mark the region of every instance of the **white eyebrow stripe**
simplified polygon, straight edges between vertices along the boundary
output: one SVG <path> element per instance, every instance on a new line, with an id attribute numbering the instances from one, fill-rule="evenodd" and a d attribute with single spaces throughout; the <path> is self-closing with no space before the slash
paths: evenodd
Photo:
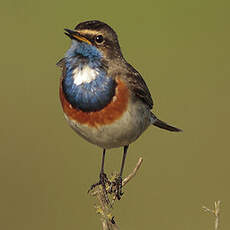
<path id="1" fill-rule="evenodd" d="M 91 30 L 86 29 L 82 30 L 78 30 L 76 31 L 83 35 L 86 34 L 94 35 L 99 34 L 98 31 L 94 30 Z"/>

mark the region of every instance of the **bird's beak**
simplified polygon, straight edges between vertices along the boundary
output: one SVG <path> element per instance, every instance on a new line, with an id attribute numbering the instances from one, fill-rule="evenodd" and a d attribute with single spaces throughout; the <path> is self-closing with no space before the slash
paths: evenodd
<path id="1" fill-rule="evenodd" d="M 64 33 L 71 39 L 73 39 L 83 42 L 85 42 L 91 45 L 92 43 L 86 38 L 81 35 L 80 34 L 79 32 L 67 29 L 63 29 L 67 32 Z"/>

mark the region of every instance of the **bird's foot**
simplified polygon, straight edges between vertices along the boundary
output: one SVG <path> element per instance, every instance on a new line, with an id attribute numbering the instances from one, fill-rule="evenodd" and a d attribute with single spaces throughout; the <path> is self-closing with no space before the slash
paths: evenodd
<path id="1" fill-rule="evenodd" d="M 109 187 L 111 183 L 107 177 L 107 176 L 103 171 L 101 174 L 100 172 L 99 180 L 100 181 L 96 183 L 92 185 L 91 184 L 90 190 L 89 188 L 88 193 L 94 189 L 96 187 L 100 185 L 102 186 L 103 198 L 105 201 L 109 206 L 110 207 L 112 207 L 112 205 L 109 199 L 107 191 L 107 185 L 109 185 Z"/>
<path id="2" fill-rule="evenodd" d="M 106 187 L 106 183 L 109 183 L 109 181 L 106 174 L 102 172 L 101 171 L 99 178 L 99 182 L 96 183 L 90 186 L 90 189 L 87 191 L 89 192 L 95 188 L 96 187 L 100 185 L 102 185 L 103 190 L 106 195 L 107 192 Z"/>
<path id="3" fill-rule="evenodd" d="M 123 177 L 119 176 L 115 179 L 116 190 L 115 194 L 117 199 L 120 200 L 122 195 L 123 195 L 122 188 L 122 178 Z"/>

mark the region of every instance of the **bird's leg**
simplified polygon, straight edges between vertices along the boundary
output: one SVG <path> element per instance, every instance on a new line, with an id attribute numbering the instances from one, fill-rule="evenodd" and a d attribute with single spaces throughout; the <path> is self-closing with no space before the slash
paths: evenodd
<path id="1" fill-rule="evenodd" d="M 104 172 L 104 166 L 105 154 L 106 150 L 104 148 L 103 150 L 102 161 L 100 174 L 99 178 L 100 176 L 99 182 L 102 186 L 106 194 L 106 182 L 108 182 L 108 179 L 105 173 Z"/>
<path id="2" fill-rule="evenodd" d="M 106 150 L 104 149 L 103 148 L 102 161 L 101 168 L 99 178 L 99 182 L 96 183 L 92 185 L 91 186 L 89 190 L 90 191 L 96 187 L 96 186 L 101 185 L 102 185 L 104 191 L 106 194 L 106 182 L 108 182 L 108 179 L 105 173 L 104 172 L 104 163 Z"/>
<path id="3" fill-rule="evenodd" d="M 116 180 L 116 196 L 118 200 L 120 200 L 122 195 L 123 195 L 122 190 L 122 175 L 124 167 L 126 157 L 128 148 L 128 144 L 127 146 L 124 146 L 124 150 L 123 155 L 121 167 L 119 176 L 118 177 Z"/>

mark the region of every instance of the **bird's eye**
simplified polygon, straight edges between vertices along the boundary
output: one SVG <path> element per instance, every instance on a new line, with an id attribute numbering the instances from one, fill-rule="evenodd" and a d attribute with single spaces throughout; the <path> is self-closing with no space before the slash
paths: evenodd
<path id="1" fill-rule="evenodd" d="M 97 43 L 101 43 L 105 40 L 104 39 L 102 35 L 97 35 L 99 36 L 96 36 L 95 40 Z"/>

